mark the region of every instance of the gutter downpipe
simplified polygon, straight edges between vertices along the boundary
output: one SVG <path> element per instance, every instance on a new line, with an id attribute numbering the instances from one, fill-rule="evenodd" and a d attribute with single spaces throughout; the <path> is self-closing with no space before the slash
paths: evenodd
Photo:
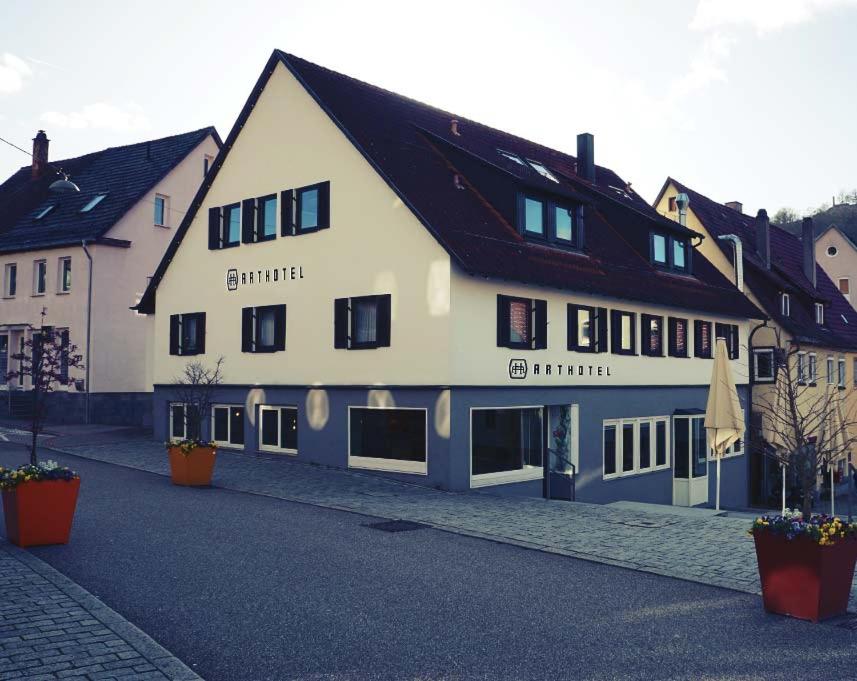
<path id="1" fill-rule="evenodd" d="M 751 331 L 748 337 L 748 364 L 749 370 L 748 393 L 748 402 L 749 418 L 751 437 L 754 441 L 752 427 L 753 399 L 754 376 L 753 378 L 753 338 L 758 331 L 763 328 L 768 328 L 768 321 L 766 318 L 762 323 L 755 326 Z M 752 484 L 751 475 L 748 474 L 748 485 L 750 485 L 750 498 L 752 503 Z M 753 449 L 751 446 L 751 455 Z M 774 360 L 776 363 L 776 355 Z"/>
<path id="2" fill-rule="evenodd" d="M 86 347 L 85 354 L 86 358 L 85 371 L 85 420 L 86 424 L 90 424 L 90 359 L 91 337 L 91 321 L 92 289 L 93 259 L 87 247 L 87 242 L 84 238 L 81 243 L 84 252 L 88 260 L 88 265 L 89 269 L 88 276 L 87 310 L 86 323 Z"/>

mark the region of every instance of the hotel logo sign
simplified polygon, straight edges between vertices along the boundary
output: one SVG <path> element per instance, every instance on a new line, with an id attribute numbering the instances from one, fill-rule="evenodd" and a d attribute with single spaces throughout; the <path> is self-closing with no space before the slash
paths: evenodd
<path id="1" fill-rule="evenodd" d="M 522 358 L 514 358 L 509 360 L 508 369 L 509 378 L 515 380 L 524 380 L 530 378 L 587 378 L 591 377 L 595 378 L 612 377 L 613 375 L 610 365 L 578 364 L 539 362 L 530 362 Z"/>
<path id="2" fill-rule="evenodd" d="M 229 292 L 236 291 L 243 286 L 263 284 L 273 284 L 304 279 L 303 266 L 285 266 L 281 267 L 241 271 L 236 268 L 229 268 L 226 273 L 225 278 L 226 287 Z"/>
<path id="3" fill-rule="evenodd" d="M 511 359 L 509 363 L 509 375 L 510 379 L 526 379 L 528 372 L 528 364 L 526 359 L 519 359 Z"/>

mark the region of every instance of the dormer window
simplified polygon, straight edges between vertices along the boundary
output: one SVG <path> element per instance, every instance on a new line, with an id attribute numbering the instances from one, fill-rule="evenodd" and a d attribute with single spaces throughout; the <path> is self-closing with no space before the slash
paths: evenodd
<path id="1" fill-rule="evenodd" d="M 527 159 L 527 163 L 538 173 L 543 177 L 556 183 L 559 182 L 555 175 L 550 171 L 542 164 L 533 160 Z"/>
<path id="2" fill-rule="evenodd" d="M 817 325 L 824 325 L 824 308 L 823 304 L 819 303 L 815 303 L 815 317 Z"/>
<path id="3" fill-rule="evenodd" d="M 99 194 L 95 196 L 81 208 L 80 212 L 83 213 L 89 212 L 97 206 L 106 196 L 106 194 Z"/>
<path id="4" fill-rule="evenodd" d="M 781 307 L 781 315 L 785 317 L 790 317 L 790 295 L 787 293 L 781 293 L 780 299 Z"/>
<path id="5" fill-rule="evenodd" d="M 45 217 L 49 214 L 56 208 L 56 204 L 49 204 L 36 213 L 34 217 L 35 220 L 40 220 Z"/>
<path id="6" fill-rule="evenodd" d="M 650 255 L 651 261 L 655 266 L 680 272 L 687 272 L 689 268 L 688 242 L 682 239 L 658 233 L 652 233 L 650 239 Z"/>
<path id="7" fill-rule="evenodd" d="M 514 162 L 522 166 L 526 165 L 524 161 L 518 156 L 516 154 L 498 149 L 498 153 L 505 158 Z"/>
<path id="8" fill-rule="evenodd" d="M 581 221 L 579 217 L 580 210 L 578 206 L 557 201 L 548 200 L 537 197 L 522 195 L 519 201 L 519 228 L 524 237 L 573 248 L 581 248 L 582 244 L 581 233 Z"/>

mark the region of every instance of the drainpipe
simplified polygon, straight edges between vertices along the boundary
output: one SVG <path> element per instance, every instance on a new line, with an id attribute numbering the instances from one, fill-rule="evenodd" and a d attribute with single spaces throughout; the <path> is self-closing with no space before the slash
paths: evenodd
<path id="1" fill-rule="evenodd" d="M 753 396 L 754 378 L 753 373 L 754 369 L 753 365 L 754 361 L 753 348 L 753 338 L 758 331 L 763 328 L 768 328 L 768 321 L 766 318 L 762 323 L 755 326 L 751 331 L 748 337 L 748 362 L 749 370 L 748 393 L 748 401 L 749 419 L 751 430 L 751 437 L 754 441 L 752 430 Z M 751 475 L 748 475 L 748 484 L 752 484 L 750 480 Z M 776 359 L 777 355 L 775 350 L 774 362 L 776 363 Z M 750 497 L 752 500 L 752 489 L 750 490 Z M 777 370 L 775 363 L 775 371 Z M 755 445 L 755 441 L 752 443 Z"/>
<path id="2" fill-rule="evenodd" d="M 91 336 L 91 323 L 92 289 L 93 263 L 92 257 L 87 247 L 87 241 L 83 239 L 82 244 L 83 250 L 88 260 L 88 281 L 87 304 L 86 329 L 85 370 L 85 420 L 86 424 L 90 424 L 90 358 Z"/>
<path id="3" fill-rule="evenodd" d="M 730 241 L 733 243 L 733 265 L 735 276 L 735 284 L 739 291 L 744 292 L 743 261 L 743 245 L 741 240 L 736 234 L 727 234 L 718 237 L 719 240 Z"/>

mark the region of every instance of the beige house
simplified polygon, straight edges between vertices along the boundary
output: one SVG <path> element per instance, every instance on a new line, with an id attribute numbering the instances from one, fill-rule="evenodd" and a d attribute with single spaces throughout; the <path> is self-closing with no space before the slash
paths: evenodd
<path id="1" fill-rule="evenodd" d="M 137 302 L 222 144 L 214 127 L 122 147 L 110 148 L 73 159 L 51 161 L 48 154 L 49 140 L 42 130 L 34 140 L 32 165 L 22 168 L 0 186 L 0 377 L 0 414 L 24 415 L 29 406 L 29 379 L 5 381 L 6 372 L 16 369 L 14 357 L 41 324 L 41 311 L 46 311 L 45 323 L 59 330 L 63 342 L 73 344 L 84 357 L 85 369 L 72 372 L 54 394 L 57 404 L 51 416 L 71 421 L 149 424 L 151 411 L 151 374 L 147 319 L 129 309 Z M 59 193 L 50 188 L 63 174 L 79 189 Z"/>
<path id="2" fill-rule="evenodd" d="M 857 296 L 852 296 L 852 286 L 857 285 L 857 248 L 850 238 L 835 225 L 831 225 L 823 232 L 815 237 L 815 249 L 817 261 L 850 304 L 857 309 Z"/>

